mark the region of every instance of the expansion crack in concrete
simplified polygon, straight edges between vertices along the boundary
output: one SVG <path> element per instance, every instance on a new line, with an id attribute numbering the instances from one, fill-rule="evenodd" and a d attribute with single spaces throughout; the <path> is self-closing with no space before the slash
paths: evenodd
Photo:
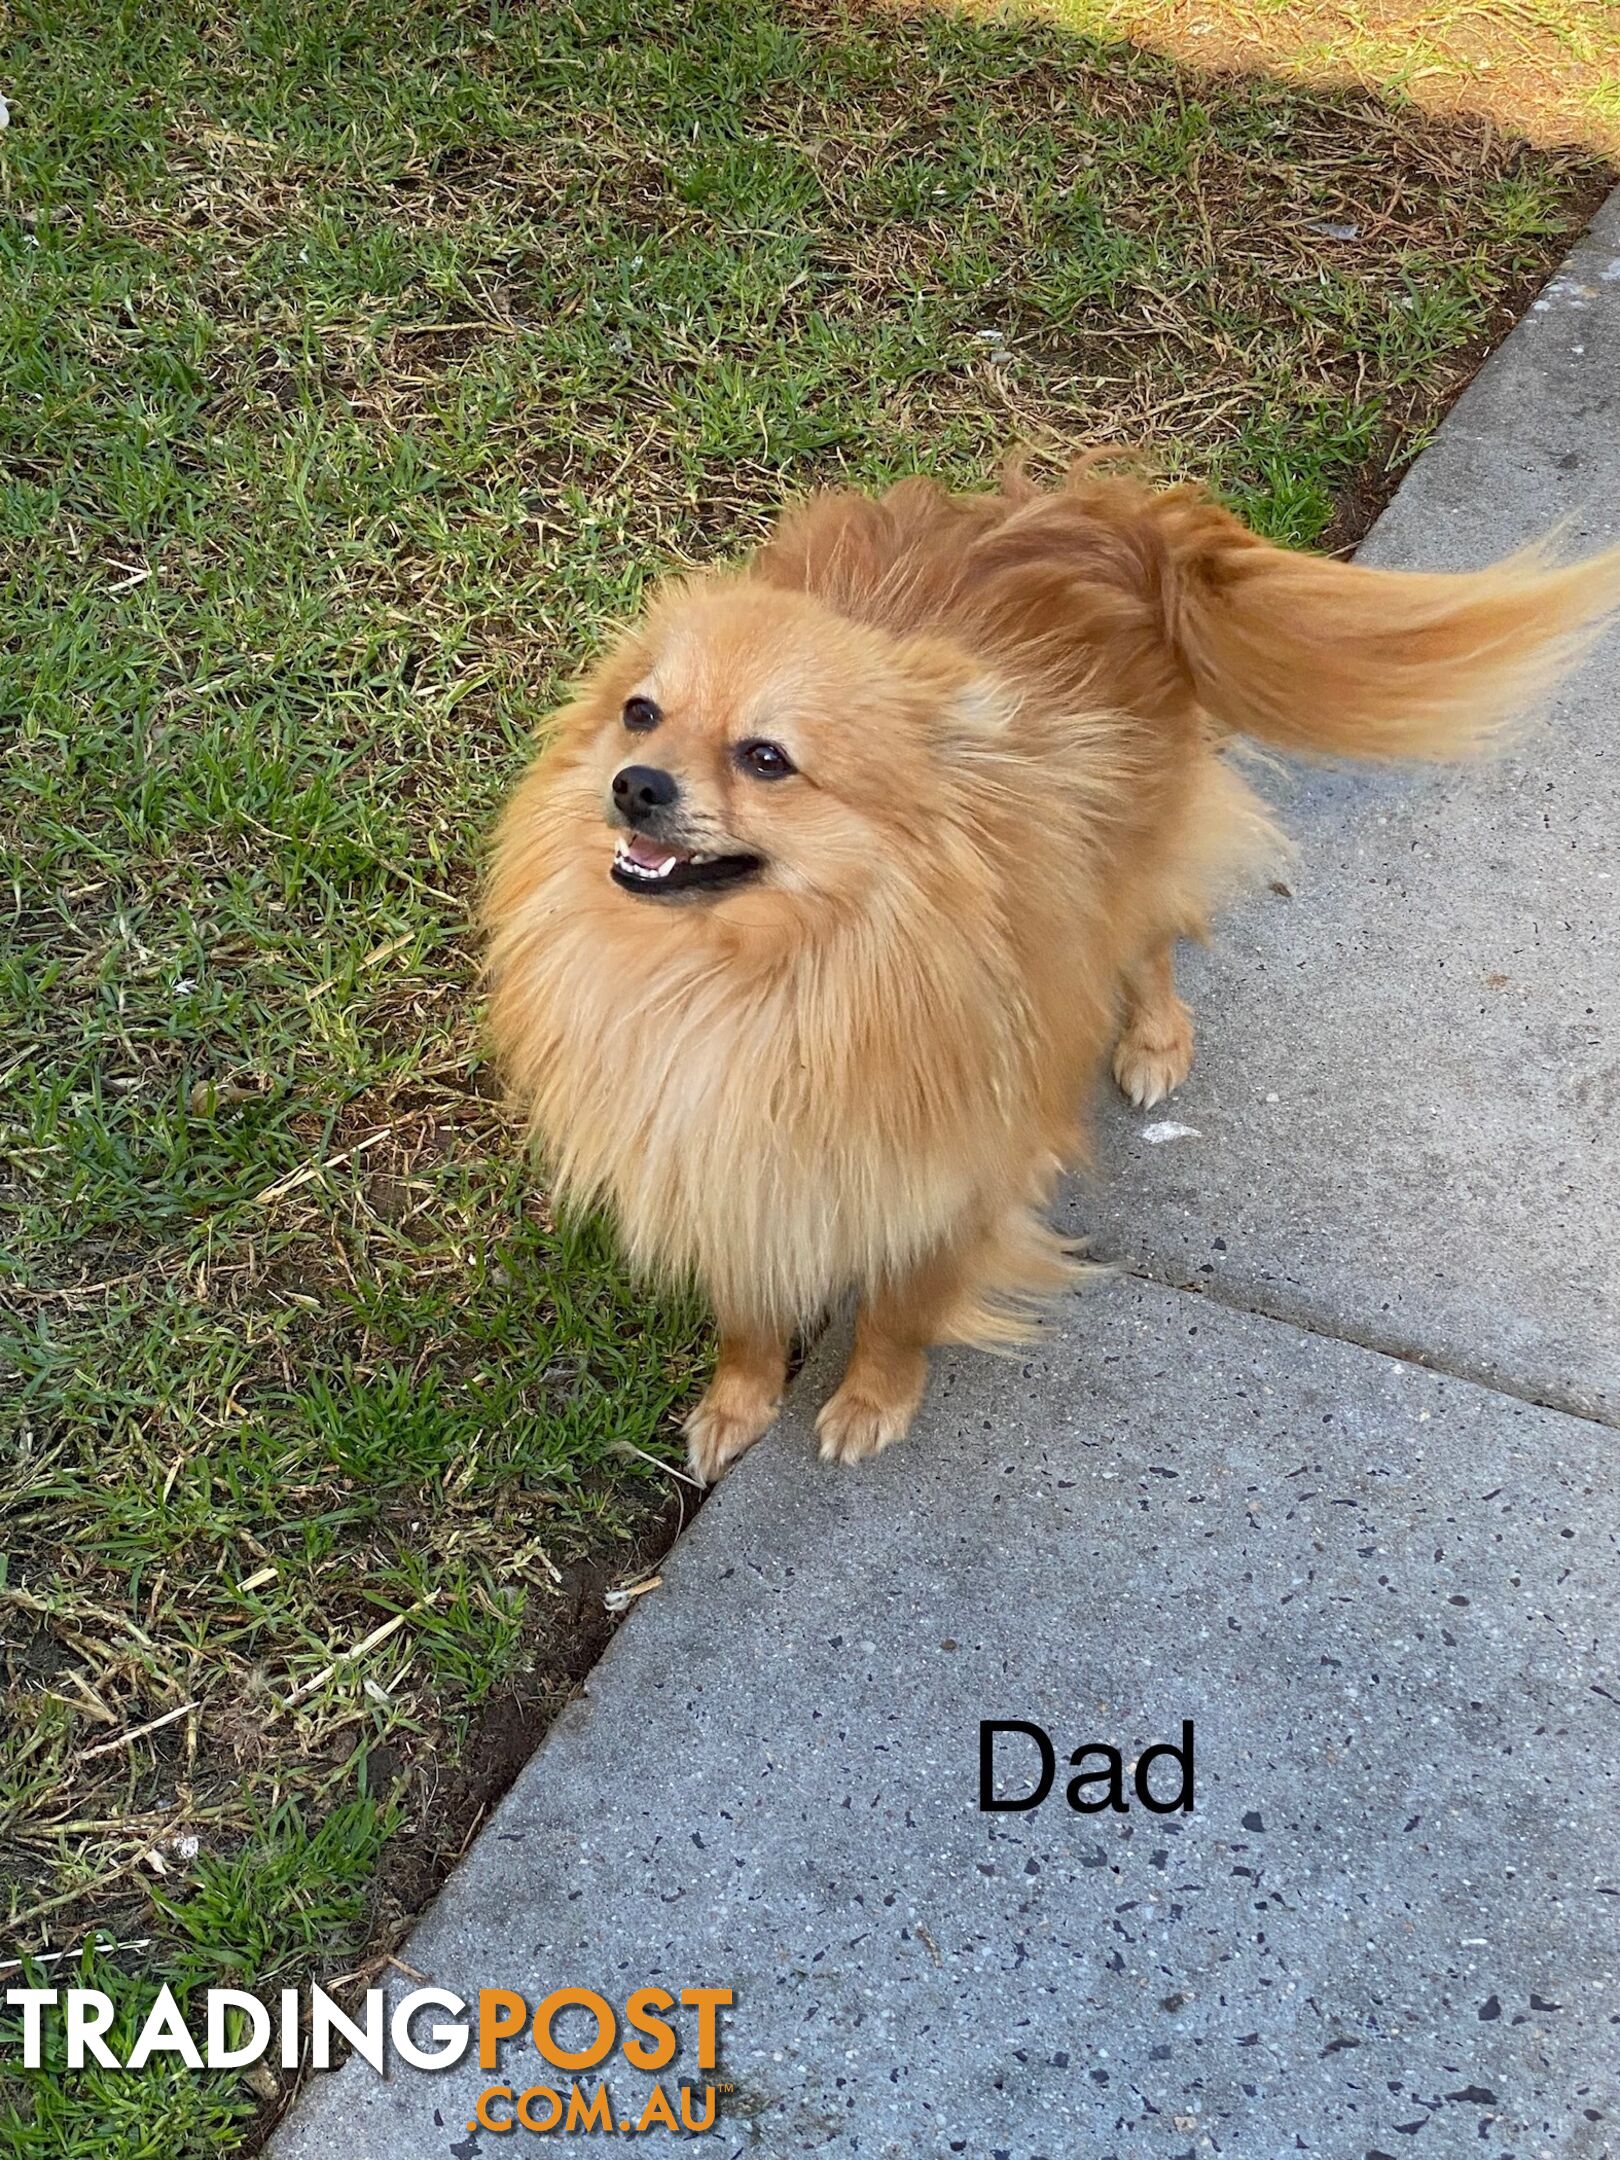
<path id="1" fill-rule="evenodd" d="M 1137 1263 L 1101 1263 L 1115 1273 L 1204 1300 L 1230 1310 L 1288 1326 L 1326 1341 L 1337 1342 L 1539 1408 L 1555 1411 L 1607 1431 L 1620 1429 L 1620 1416 L 1610 1417 L 1566 1392 L 1509 1376 L 1463 1360 L 1449 1359 L 1407 1339 L 1370 1328 L 1335 1327 L 1284 1299 L 1269 1301 Z"/>

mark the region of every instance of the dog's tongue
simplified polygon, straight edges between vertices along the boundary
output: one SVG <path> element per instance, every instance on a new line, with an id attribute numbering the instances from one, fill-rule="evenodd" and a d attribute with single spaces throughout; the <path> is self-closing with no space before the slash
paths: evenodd
<path id="1" fill-rule="evenodd" d="M 680 850 L 640 834 L 635 834 L 625 843 L 624 853 L 641 867 L 656 870 L 666 861 L 684 859 Z"/>

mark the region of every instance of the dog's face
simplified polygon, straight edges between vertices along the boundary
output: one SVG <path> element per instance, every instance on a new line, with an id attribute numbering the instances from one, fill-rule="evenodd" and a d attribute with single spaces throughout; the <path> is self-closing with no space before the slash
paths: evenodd
<path id="1" fill-rule="evenodd" d="M 876 880 L 914 859 L 940 806 L 939 720 L 960 688 L 961 668 L 948 648 L 893 638 L 835 616 L 811 599 L 744 579 L 675 587 L 597 672 L 578 709 L 584 777 L 595 790 L 602 875 L 626 896 L 626 905 L 693 908 L 762 923 L 788 895 L 859 904 Z"/>

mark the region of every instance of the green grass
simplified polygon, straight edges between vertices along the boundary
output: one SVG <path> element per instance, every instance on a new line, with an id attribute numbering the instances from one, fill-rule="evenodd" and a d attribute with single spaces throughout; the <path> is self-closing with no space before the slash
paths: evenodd
<path id="1" fill-rule="evenodd" d="M 795 488 L 916 468 L 979 481 L 1011 441 L 1145 440 L 1171 470 L 1204 469 L 1272 533 L 1303 542 L 1336 533 L 1420 440 L 1525 280 L 1556 256 L 1594 172 L 1358 98 L 1190 79 L 1157 60 L 1031 25 L 717 0 L 596 0 L 518 7 L 337 0 L 226 9 L 151 0 L 101 9 L 23 4 L 0 66 L 13 124 L 0 141 L 0 747 L 0 1170 L 5 1192 L 0 1369 L 0 1961 L 62 1953 L 127 1994 L 371 1971 L 498 1777 L 503 1732 L 531 1733 L 570 1688 L 613 1585 L 637 1576 L 668 1517 L 675 1416 L 704 1355 L 700 1317 L 628 1285 L 601 1227 L 555 1222 L 481 1066 L 467 909 L 482 833 L 559 683 L 656 568 L 738 546 Z M 22 2155 L 175 2160 L 234 2149 L 273 2093 L 160 2072 L 15 2080 L 0 2092 L 0 2147 Z"/>

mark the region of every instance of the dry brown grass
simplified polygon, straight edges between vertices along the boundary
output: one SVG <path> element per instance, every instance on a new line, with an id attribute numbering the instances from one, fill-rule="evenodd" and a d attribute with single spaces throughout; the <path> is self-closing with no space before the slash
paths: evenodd
<path id="1" fill-rule="evenodd" d="M 1613 0 L 1053 0 L 1059 20 L 1130 38 L 1195 66 L 1269 72 L 1312 87 L 1356 84 L 1401 97 L 1440 117 L 1486 117 L 1505 134 L 1548 146 L 1583 146 L 1620 159 L 1620 9 Z"/>

